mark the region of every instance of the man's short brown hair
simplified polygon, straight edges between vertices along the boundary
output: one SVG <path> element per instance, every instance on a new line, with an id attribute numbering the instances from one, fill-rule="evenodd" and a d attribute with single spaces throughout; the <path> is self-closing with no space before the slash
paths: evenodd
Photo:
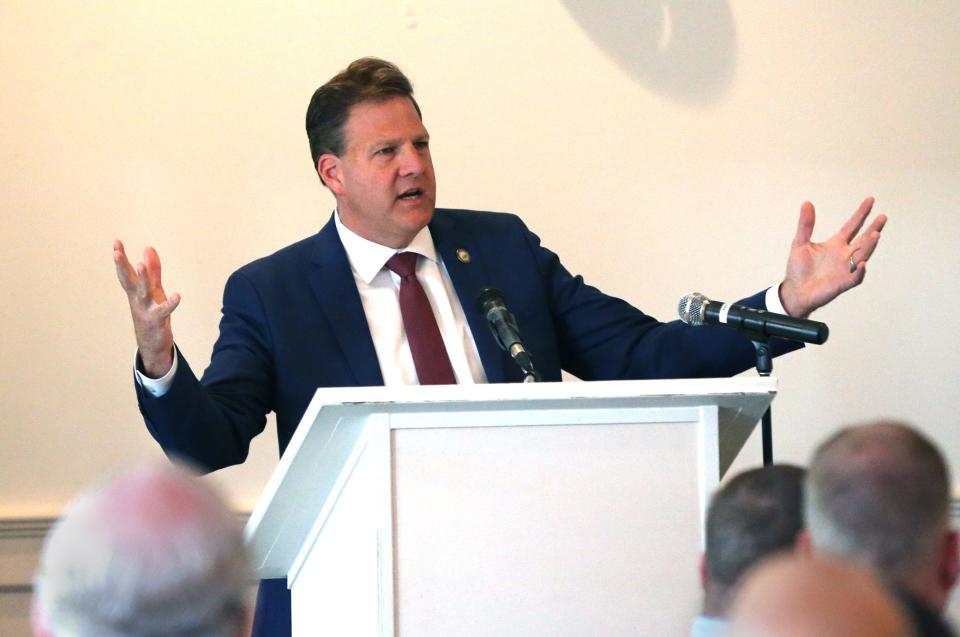
<path id="1" fill-rule="evenodd" d="M 373 57 L 365 57 L 355 61 L 314 92 L 306 113 L 306 128 L 314 167 L 322 154 L 341 155 L 345 149 L 344 128 L 352 107 L 363 102 L 381 102 L 396 97 L 405 97 L 411 100 L 418 114 L 422 118 L 420 109 L 413 96 L 413 87 L 409 80 L 395 64 Z"/>

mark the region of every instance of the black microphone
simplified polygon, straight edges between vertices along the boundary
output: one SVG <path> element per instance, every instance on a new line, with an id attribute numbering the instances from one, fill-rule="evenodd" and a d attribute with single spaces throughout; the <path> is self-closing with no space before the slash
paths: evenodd
<path id="1" fill-rule="evenodd" d="M 681 297 L 678 306 L 680 318 L 684 323 L 696 326 L 704 324 L 717 324 L 732 327 L 757 340 L 763 340 L 771 336 L 790 340 L 822 345 L 829 336 L 829 327 L 824 323 L 751 308 L 740 305 L 712 301 L 700 293 L 692 293 Z"/>
<path id="2" fill-rule="evenodd" d="M 477 306 L 481 314 L 487 320 L 494 337 L 499 346 L 511 356 L 524 372 L 526 376 L 525 382 L 540 381 L 541 377 L 535 368 L 531 357 L 523 345 L 515 317 L 507 308 L 501 291 L 495 288 L 487 287 L 482 290 L 477 299 Z"/>

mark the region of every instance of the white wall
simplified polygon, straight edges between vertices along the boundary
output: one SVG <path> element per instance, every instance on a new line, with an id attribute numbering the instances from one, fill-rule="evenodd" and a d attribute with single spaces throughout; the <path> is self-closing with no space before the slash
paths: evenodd
<path id="1" fill-rule="evenodd" d="M 120 236 L 134 254 L 150 243 L 162 254 L 167 289 L 184 295 L 173 322 L 177 339 L 196 370 L 204 367 L 216 334 L 222 285 L 233 268 L 318 230 L 333 206 L 311 170 L 302 117 L 313 89 L 356 57 L 372 53 L 395 61 L 412 76 L 431 136 L 441 205 L 518 211 L 574 272 L 660 317 L 673 318 L 676 299 L 690 289 L 728 300 L 779 281 L 800 202 L 809 198 L 819 206 L 818 238 L 833 232 L 867 193 L 892 217 L 864 285 L 815 316 L 831 325 L 830 343 L 776 361 L 782 392 L 774 407 L 777 458 L 803 463 L 818 440 L 842 423 L 884 416 L 910 419 L 933 435 L 957 467 L 960 454 L 954 403 L 960 368 L 956 336 L 960 177 L 960 5 L 950 2 L 614 2 L 386 0 L 266 3 L 32 2 L 0 3 L 0 207 L 4 240 L 0 257 L 0 388 L 0 517 L 55 515 L 75 490 L 114 465 L 161 455 L 139 418 L 132 387 L 133 338 L 126 303 L 111 266 L 111 241 Z M 238 507 L 251 506 L 277 459 L 273 430 L 257 440 L 247 465 L 220 473 Z M 738 465 L 759 463 L 759 441 L 753 441 Z"/>

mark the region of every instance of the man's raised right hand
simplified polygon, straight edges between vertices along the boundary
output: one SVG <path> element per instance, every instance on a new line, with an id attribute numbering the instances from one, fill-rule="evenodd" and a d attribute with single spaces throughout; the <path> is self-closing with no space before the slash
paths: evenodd
<path id="1" fill-rule="evenodd" d="M 133 267 L 127 257 L 122 242 L 116 239 L 113 246 L 113 258 L 120 283 L 127 295 L 144 373 L 150 378 L 160 378 L 169 371 L 173 363 L 173 337 L 170 316 L 180 302 L 180 295 L 176 293 L 166 296 L 161 283 L 161 267 L 158 255 L 154 248 L 148 247 L 144 250 L 142 262 Z"/>

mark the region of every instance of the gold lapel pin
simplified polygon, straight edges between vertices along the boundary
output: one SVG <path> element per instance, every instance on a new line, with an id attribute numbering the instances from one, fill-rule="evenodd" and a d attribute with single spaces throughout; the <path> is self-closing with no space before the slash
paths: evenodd
<path id="1" fill-rule="evenodd" d="M 465 264 L 470 262 L 471 258 L 469 251 L 463 248 L 459 248 L 461 249 L 457 249 L 456 254 L 459 261 Z"/>

